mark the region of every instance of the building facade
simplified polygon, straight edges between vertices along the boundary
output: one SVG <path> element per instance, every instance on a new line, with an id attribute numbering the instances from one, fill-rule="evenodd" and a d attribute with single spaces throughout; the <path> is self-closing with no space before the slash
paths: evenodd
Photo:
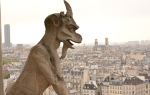
<path id="1" fill-rule="evenodd" d="M 97 85 L 95 81 L 89 81 L 89 83 L 85 83 L 83 86 L 82 95 L 96 95 L 96 93 Z"/>
<path id="2" fill-rule="evenodd" d="M 101 94 L 99 95 L 150 95 L 150 83 L 148 82 L 146 82 L 137 77 L 125 77 L 127 78 L 123 78 L 123 82 L 122 80 L 115 80 L 107 82 L 103 82 L 99 87 L 101 88 L 101 92 L 99 91 Z"/>

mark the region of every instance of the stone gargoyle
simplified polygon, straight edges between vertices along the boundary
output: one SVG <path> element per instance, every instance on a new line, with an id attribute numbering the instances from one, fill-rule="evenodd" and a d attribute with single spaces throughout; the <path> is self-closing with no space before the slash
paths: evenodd
<path id="1" fill-rule="evenodd" d="M 67 50 L 68 48 L 72 48 L 73 42 L 77 43 L 81 43 L 82 39 L 81 35 L 75 32 L 79 27 L 78 26 L 74 20 L 72 10 L 70 5 L 65 1 L 64 2 L 67 11 L 65 15 L 64 12 L 63 12 L 52 14 L 47 17 L 46 18 L 44 22 L 45 24 L 45 33 L 43 37 L 39 42 L 39 43 L 34 46 L 31 50 L 29 54 L 23 70 L 20 75 L 16 81 L 12 86 L 7 88 L 7 90 L 6 95 L 42 95 L 45 90 L 50 86 L 52 86 L 57 94 L 58 95 L 69 95 L 69 92 L 64 81 L 60 68 L 60 59 L 61 59 L 63 59 L 66 55 Z M 57 50 L 59 47 L 61 42 L 63 42 L 62 54 L 61 58 L 59 58 L 59 56 L 57 52 Z"/>

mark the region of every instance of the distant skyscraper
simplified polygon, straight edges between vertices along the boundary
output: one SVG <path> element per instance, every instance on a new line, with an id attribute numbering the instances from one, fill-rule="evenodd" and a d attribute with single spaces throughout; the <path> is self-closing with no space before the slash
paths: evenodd
<path id="1" fill-rule="evenodd" d="M 105 39 L 105 49 L 108 50 L 109 50 L 109 41 L 107 37 Z"/>
<path id="2" fill-rule="evenodd" d="M 4 36 L 5 38 L 4 43 L 5 47 L 11 47 L 10 36 L 10 24 L 5 24 L 4 27 Z"/>
<path id="3" fill-rule="evenodd" d="M 109 43 L 108 38 L 105 38 L 105 46 L 109 46 Z"/>
<path id="4" fill-rule="evenodd" d="M 97 50 L 98 46 L 98 39 L 95 39 L 95 43 L 93 49 L 93 50 Z"/>
<path id="5" fill-rule="evenodd" d="M 95 39 L 95 46 L 98 46 L 98 39 Z"/>

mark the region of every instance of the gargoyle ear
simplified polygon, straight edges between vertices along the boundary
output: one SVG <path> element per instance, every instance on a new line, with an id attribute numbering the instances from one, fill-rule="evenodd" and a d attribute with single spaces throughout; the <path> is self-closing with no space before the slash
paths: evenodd
<path id="1" fill-rule="evenodd" d="M 54 26 L 58 27 L 60 23 L 60 18 L 56 15 L 55 14 L 53 15 L 52 16 L 51 20 Z"/>
<path id="2" fill-rule="evenodd" d="M 49 15 L 48 18 L 47 16 L 44 22 L 45 23 L 45 27 L 48 28 L 52 26 L 58 27 L 60 23 L 60 19 L 58 15 L 56 14 L 51 14 L 53 15 Z"/>
<path id="3" fill-rule="evenodd" d="M 65 15 L 63 11 L 61 12 L 60 13 L 61 18 L 62 17 L 66 16 Z"/>

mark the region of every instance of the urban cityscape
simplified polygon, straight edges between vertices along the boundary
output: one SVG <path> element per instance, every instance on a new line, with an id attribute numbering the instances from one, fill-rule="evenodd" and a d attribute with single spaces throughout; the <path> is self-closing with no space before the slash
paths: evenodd
<path id="1" fill-rule="evenodd" d="M 111 44 L 111 40 L 107 37 L 105 37 L 104 42 L 104 44 L 98 42 L 101 42 L 96 37 L 94 41 L 93 39 L 93 44 L 89 45 L 83 44 L 79 46 L 74 46 L 75 49 L 69 49 L 66 58 L 61 60 L 61 68 L 64 78 L 65 81 L 69 90 L 70 95 L 150 95 L 150 40 L 133 41 L 129 41 L 124 43 L 116 44 Z M 3 53 L 3 64 L 4 86 L 4 90 L 6 91 L 7 90 L 7 86 L 13 84 L 20 74 L 23 68 L 31 48 L 32 48 L 32 45 L 22 44 L 12 44 L 11 41 L 10 37 L 11 25 L 9 24 L 5 24 L 4 27 L 4 38 L 5 36 L 3 47 L 2 49 Z M 51 86 L 44 93 L 43 95 L 57 95 Z M 61 48 L 59 48 L 57 53 L 61 54 Z"/>

